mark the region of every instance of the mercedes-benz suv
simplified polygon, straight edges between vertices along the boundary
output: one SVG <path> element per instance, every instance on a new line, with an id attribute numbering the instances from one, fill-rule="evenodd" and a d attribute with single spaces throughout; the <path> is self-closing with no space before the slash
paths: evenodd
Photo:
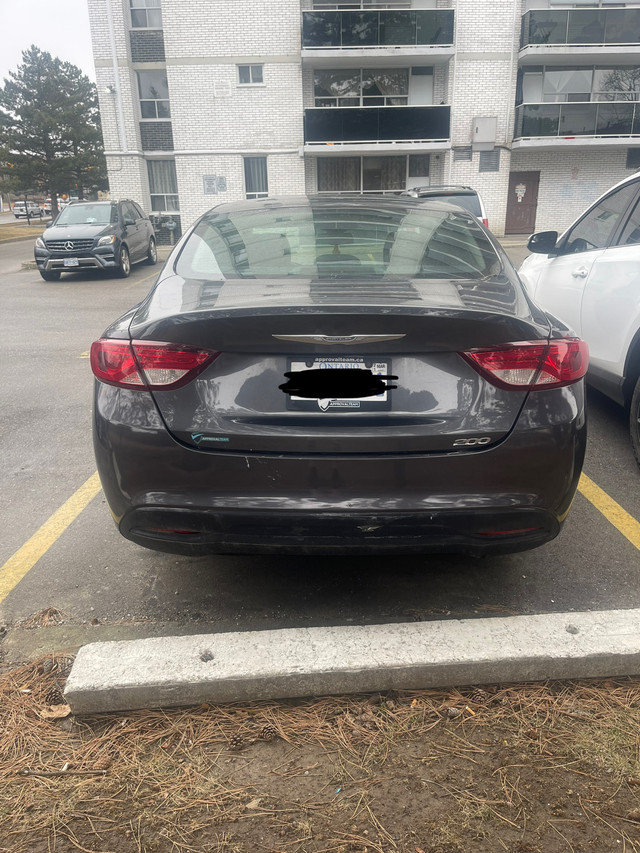
<path id="1" fill-rule="evenodd" d="M 86 269 L 109 270 L 119 277 L 129 277 L 132 264 L 143 261 L 149 264 L 155 264 L 157 260 L 156 238 L 152 223 L 138 204 L 130 200 L 122 200 L 117 202 L 103 201 L 71 203 L 61 211 L 53 223 L 36 241 L 34 251 L 35 258 L 40 274 L 45 281 L 58 281 L 62 273 Z"/>

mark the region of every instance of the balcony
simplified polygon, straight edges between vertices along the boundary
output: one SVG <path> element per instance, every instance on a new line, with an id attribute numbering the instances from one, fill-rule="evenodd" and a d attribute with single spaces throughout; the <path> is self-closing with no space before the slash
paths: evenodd
<path id="1" fill-rule="evenodd" d="M 569 62 L 621 62 L 620 47 L 624 45 L 624 56 L 640 57 L 640 8 L 607 9 L 592 8 L 588 9 L 550 9 L 528 11 L 522 18 L 520 64 L 565 64 Z"/>
<path id="2" fill-rule="evenodd" d="M 359 65 L 363 59 L 375 59 L 377 64 L 397 64 L 398 58 L 414 57 L 430 63 L 445 62 L 454 55 L 453 39 L 454 25 L 454 11 L 450 9 L 371 11 L 323 11 L 303 12 L 302 39 L 302 62 L 317 67 L 334 65 L 337 59 L 342 65 Z"/>
<path id="3" fill-rule="evenodd" d="M 388 152 L 443 150 L 450 147 L 450 106 L 418 106 L 331 108 L 313 108 L 305 110 L 305 153 L 330 154 L 371 151 Z"/>
<path id="4" fill-rule="evenodd" d="M 640 103 L 628 101 L 522 104 L 516 108 L 513 149 L 530 148 L 556 148 L 567 147 L 628 145 L 631 138 L 640 137 Z"/>

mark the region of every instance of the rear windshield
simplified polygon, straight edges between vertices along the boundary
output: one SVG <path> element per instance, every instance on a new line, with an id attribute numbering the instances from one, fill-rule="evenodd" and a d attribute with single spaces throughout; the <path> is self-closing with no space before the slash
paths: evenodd
<path id="1" fill-rule="evenodd" d="M 57 225 L 91 224 L 100 225 L 107 225 L 116 221 L 116 215 L 115 208 L 109 204 L 84 204 L 80 205 L 68 205 L 59 215 L 55 223 Z"/>
<path id="2" fill-rule="evenodd" d="M 429 201 L 437 200 L 444 201 L 461 206 L 480 219 L 482 219 L 482 212 L 478 196 L 476 194 L 448 192 L 440 194 L 427 196 Z"/>
<path id="3" fill-rule="evenodd" d="M 210 212 L 200 221 L 184 246 L 176 266 L 176 272 L 185 278 L 200 279 L 310 277 L 352 278 L 394 276 L 417 278 L 450 278 L 479 279 L 501 271 L 500 259 L 478 223 L 468 214 L 446 210 L 435 202 L 432 209 L 420 208 L 391 210 L 357 205 L 305 207 L 259 207 L 223 213 Z"/>

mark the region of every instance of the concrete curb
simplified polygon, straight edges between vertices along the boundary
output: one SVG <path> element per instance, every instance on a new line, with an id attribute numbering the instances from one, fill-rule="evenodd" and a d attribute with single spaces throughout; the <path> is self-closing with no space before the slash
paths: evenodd
<path id="1" fill-rule="evenodd" d="M 228 633 L 89 644 L 80 649 L 65 688 L 65 696 L 74 713 L 87 713 L 306 696 L 467 685 L 474 684 L 631 675 L 640 673 L 640 609 L 585 613 L 563 613 L 503 618 Z"/>

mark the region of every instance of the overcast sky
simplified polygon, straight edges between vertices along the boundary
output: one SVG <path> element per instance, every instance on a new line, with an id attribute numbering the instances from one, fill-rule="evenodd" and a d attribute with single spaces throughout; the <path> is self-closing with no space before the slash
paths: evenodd
<path id="1" fill-rule="evenodd" d="M 14 70 L 21 63 L 23 51 L 33 45 L 79 67 L 91 80 L 96 81 L 92 56 L 87 6 L 87 0 L 0 0 L 0 86 L 10 70 Z"/>

